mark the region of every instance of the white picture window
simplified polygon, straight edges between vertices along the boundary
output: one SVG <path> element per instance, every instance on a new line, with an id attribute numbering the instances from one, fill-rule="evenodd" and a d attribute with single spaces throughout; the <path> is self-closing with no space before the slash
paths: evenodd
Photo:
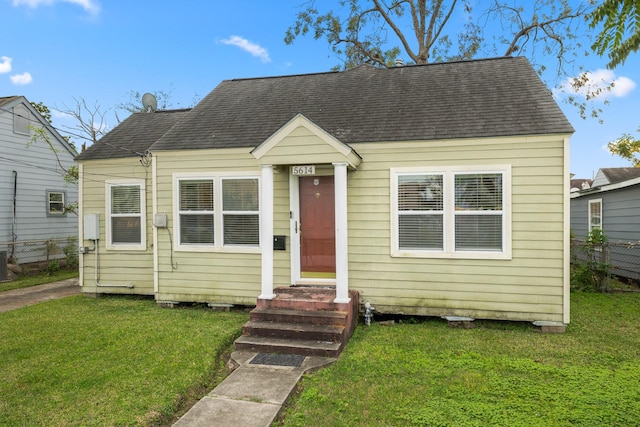
<path id="1" fill-rule="evenodd" d="M 141 250 L 146 249 L 145 216 L 145 189 L 143 180 L 136 182 L 108 182 L 106 190 L 107 198 L 107 214 L 108 220 L 106 225 L 108 242 L 107 247 L 111 249 L 137 249 Z"/>
<path id="2" fill-rule="evenodd" d="M 589 225 L 589 232 L 596 228 L 602 229 L 602 199 L 596 199 L 594 200 L 589 200 L 588 204 L 589 206 L 589 219 L 588 217 Z"/>
<path id="3" fill-rule="evenodd" d="M 392 255 L 397 256 L 470 258 L 510 258 L 511 245 L 510 206 L 510 166 L 492 166 L 484 168 L 449 167 L 440 169 L 424 168 L 398 168 L 391 171 L 392 193 Z"/>
<path id="4" fill-rule="evenodd" d="M 63 191 L 56 191 L 48 190 L 46 193 L 46 210 L 47 216 L 66 216 L 66 211 L 65 207 L 66 205 L 66 193 Z"/>
<path id="5" fill-rule="evenodd" d="M 174 189 L 176 200 L 176 222 L 173 229 L 177 235 L 176 250 L 239 250 L 258 251 L 260 243 L 260 225 L 259 180 L 258 176 L 237 176 L 233 174 L 214 174 L 210 175 L 176 174 L 174 178 Z"/>

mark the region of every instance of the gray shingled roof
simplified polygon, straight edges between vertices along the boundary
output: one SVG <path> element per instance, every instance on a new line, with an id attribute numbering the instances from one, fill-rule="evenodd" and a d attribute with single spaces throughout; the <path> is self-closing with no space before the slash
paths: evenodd
<path id="1" fill-rule="evenodd" d="M 0 107 L 10 103 L 19 98 L 18 96 L 7 96 L 3 97 L 0 97 Z"/>
<path id="2" fill-rule="evenodd" d="M 613 184 L 633 179 L 640 177 L 640 168 L 630 167 L 621 167 L 619 168 L 604 168 L 600 169 L 605 176 L 609 182 L 609 184 Z"/>
<path id="3" fill-rule="evenodd" d="M 82 153 L 75 158 L 77 160 L 134 157 L 145 152 L 164 134 L 181 119 L 187 116 L 189 109 L 180 110 L 164 110 L 151 113 L 141 112 L 132 114 L 98 141 L 89 147 Z"/>
<path id="4" fill-rule="evenodd" d="M 364 65 L 348 71 L 224 81 L 151 146 L 151 150 L 195 149 L 239 147 L 256 147 L 300 112 L 344 143 L 443 139 L 562 133 L 573 133 L 572 127 L 526 58 L 503 58 L 398 67 L 382 69 Z M 128 126 L 126 130 L 117 128 L 102 139 L 115 144 L 112 134 L 118 130 L 122 139 L 131 140 L 132 127 Z M 83 158 L 96 158 L 98 151 L 86 154 Z"/>

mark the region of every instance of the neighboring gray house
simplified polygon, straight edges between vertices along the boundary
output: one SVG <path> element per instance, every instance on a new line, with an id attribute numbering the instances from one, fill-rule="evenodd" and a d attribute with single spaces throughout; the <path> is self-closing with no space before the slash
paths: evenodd
<path id="1" fill-rule="evenodd" d="M 41 261 L 46 258 L 44 251 L 34 246 L 28 248 L 29 242 L 51 239 L 65 239 L 69 236 L 77 236 L 78 219 L 76 214 L 68 212 L 65 207 L 77 200 L 77 185 L 65 182 L 63 178 L 64 171 L 74 164 L 75 151 L 24 96 L 0 97 L 0 252 L 7 252 L 8 259 L 23 263 Z M 52 146 L 40 138 L 34 139 L 37 129 L 43 129 Z"/>
<path id="2" fill-rule="evenodd" d="M 640 250 L 630 251 L 635 245 L 640 245 L 640 168 L 627 167 L 625 168 L 603 168 L 599 170 L 590 187 L 580 191 L 571 192 L 571 228 L 575 239 L 584 240 L 588 233 L 595 228 L 601 228 L 608 241 L 612 244 L 610 258 L 614 274 L 624 277 L 640 279 Z"/>

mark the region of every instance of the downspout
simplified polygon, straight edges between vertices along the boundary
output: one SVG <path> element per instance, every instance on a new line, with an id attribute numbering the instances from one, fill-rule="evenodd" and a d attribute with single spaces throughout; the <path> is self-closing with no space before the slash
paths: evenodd
<path id="1" fill-rule="evenodd" d="M 11 230 L 12 238 L 11 236 L 12 242 L 11 249 L 9 259 L 13 262 L 15 254 L 15 246 L 17 238 L 16 231 L 17 204 L 17 171 L 14 170 L 13 173 L 14 178 L 13 187 L 13 191 L 12 214 L 12 221 Z"/>

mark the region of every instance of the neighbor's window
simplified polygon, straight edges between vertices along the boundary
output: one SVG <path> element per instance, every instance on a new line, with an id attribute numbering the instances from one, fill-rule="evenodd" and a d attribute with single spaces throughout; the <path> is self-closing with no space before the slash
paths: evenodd
<path id="1" fill-rule="evenodd" d="M 66 214 L 65 205 L 65 192 L 61 191 L 47 191 L 46 194 L 47 212 L 47 216 L 63 216 Z"/>
<path id="2" fill-rule="evenodd" d="M 108 209 L 108 233 L 109 243 L 112 248 L 145 249 L 144 204 L 144 183 L 107 183 Z"/>
<path id="3" fill-rule="evenodd" d="M 198 250 L 246 247 L 258 249 L 260 240 L 259 191 L 259 181 L 258 177 L 232 176 L 213 174 L 209 176 L 194 176 L 177 174 L 175 184 L 177 210 L 176 211 L 177 222 L 175 229 L 178 235 L 177 242 L 179 249 L 188 250 Z"/>
<path id="4" fill-rule="evenodd" d="M 393 254 L 400 256 L 475 257 L 506 258 L 510 257 L 510 220 L 506 202 L 510 197 L 510 167 L 492 168 L 485 170 L 467 170 L 467 168 L 444 168 L 436 171 L 422 170 L 418 168 L 392 169 L 392 193 L 394 198 L 393 233 Z"/>
<path id="5" fill-rule="evenodd" d="M 593 200 L 589 200 L 589 233 L 595 228 L 602 229 L 602 199 L 597 199 Z"/>
<path id="6" fill-rule="evenodd" d="M 13 124 L 15 133 L 24 134 L 28 135 L 30 132 L 29 125 L 30 127 L 30 112 L 26 106 L 21 104 L 17 105 L 13 108 Z"/>

